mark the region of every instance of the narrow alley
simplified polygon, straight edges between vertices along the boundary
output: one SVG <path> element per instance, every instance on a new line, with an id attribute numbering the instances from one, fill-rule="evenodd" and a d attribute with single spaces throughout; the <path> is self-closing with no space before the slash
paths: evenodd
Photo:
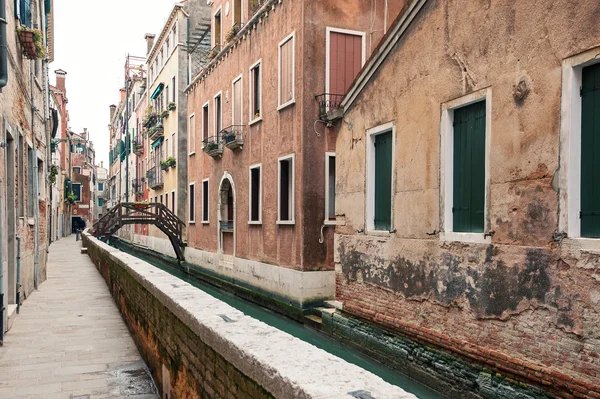
<path id="1" fill-rule="evenodd" d="M 87 255 L 80 253 L 81 243 L 73 235 L 52 244 L 49 249 L 48 270 L 48 280 L 24 302 L 11 330 L 5 337 L 4 345 L 0 353 L 0 398 L 113 398 L 128 397 L 138 399 L 158 398 L 152 381 L 146 371 L 145 365 L 112 299 L 105 283 Z"/>

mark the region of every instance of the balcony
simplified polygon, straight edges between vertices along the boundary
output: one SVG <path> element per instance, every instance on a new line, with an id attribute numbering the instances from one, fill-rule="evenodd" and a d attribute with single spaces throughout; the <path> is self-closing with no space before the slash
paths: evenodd
<path id="1" fill-rule="evenodd" d="M 210 156 L 214 158 L 222 156 L 223 150 L 223 146 L 221 141 L 218 136 L 212 136 L 202 141 L 203 147 L 203 151 Z"/>
<path id="2" fill-rule="evenodd" d="M 147 172 L 147 178 L 148 186 L 152 189 L 154 190 L 163 187 L 164 183 L 163 176 L 163 171 L 158 167 L 151 167 Z"/>
<path id="3" fill-rule="evenodd" d="M 162 120 L 158 120 L 156 124 L 149 128 L 147 132 L 149 140 L 152 142 L 156 141 L 156 140 L 164 135 L 164 128 L 162 124 Z"/>
<path id="4" fill-rule="evenodd" d="M 342 118 L 343 114 L 343 110 L 341 106 L 343 100 L 344 100 L 345 95 L 325 93 L 315 96 L 315 98 L 319 105 L 319 118 L 323 121 L 330 123 L 332 123 Z"/>
<path id="5" fill-rule="evenodd" d="M 222 140 L 226 147 L 233 150 L 237 148 L 242 149 L 244 142 L 243 132 L 245 125 L 233 125 L 223 129 L 219 134 Z"/>
<path id="6" fill-rule="evenodd" d="M 132 189 L 134 193 L 138 195 L 142 195 L 144 192 L 144 186 L 145 178 L 137 178 L 132 180 Z"/>
<path id="7" fill-rule="evenodd" d="M 135 139 L 133 143 L 133 152 L 138 156 L 142 156 L 144 153 L 144 141 L 142 136 L 138 135 Z"/>

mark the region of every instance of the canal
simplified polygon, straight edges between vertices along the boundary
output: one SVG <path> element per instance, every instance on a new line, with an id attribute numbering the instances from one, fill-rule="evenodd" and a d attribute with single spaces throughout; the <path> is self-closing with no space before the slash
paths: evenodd
<path id="1" fill-rule="evenodd" d="M 317 347 L 348 362 L 358 366 L 378 376 L 387 382 L 403 389 L 423 399 L 431 399 L 444 398 L 443 395 L 427 387 L 367 356 L 357 350 L 339 342 L 330 337 L 293 320 L 234 295 L 193 277 L 181 270 L 176 260 L 168 261 L 162 257 L 155 256 L 146 250 L 136 250 L 129 245 L 117 240 L 111 240 L 110 245 L 139 258 L 170 274 L 179 278 L 208 294 L 222 301 L 244 313 L 273 327 L 285 332 Z"/>

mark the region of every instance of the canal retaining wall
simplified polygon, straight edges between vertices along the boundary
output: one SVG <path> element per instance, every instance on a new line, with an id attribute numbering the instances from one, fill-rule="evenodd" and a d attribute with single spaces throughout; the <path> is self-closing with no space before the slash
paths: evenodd
<path id="1" fill-rule="evenodd" d="M 296 338 L 250 317 L 174 276 L 160 270 L 146 262 L 109 246 L 85 233 L 84 243 L 92 260 L 105 279 L 121 313 L 164 398 L 193 398 L 210 397 L 233 398 L 378 398 L 411 399 L 415 396 L 385 382 L 379 377 Z"/>

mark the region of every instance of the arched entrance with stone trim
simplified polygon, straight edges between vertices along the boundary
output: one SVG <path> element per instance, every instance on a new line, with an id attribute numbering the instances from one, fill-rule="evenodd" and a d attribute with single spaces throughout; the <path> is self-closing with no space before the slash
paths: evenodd
<path id="1" fill-rule="evenodd" d="M 219 246 L 218 251 L 221 260 L 232 262 L 235 255 L 236 242 L 235 231 L 235 215 L 236 211 L 235 202 L 235 186 L 230 173 L 224 172 L 219 188 L 218 203 L 218 242 Z"/>

